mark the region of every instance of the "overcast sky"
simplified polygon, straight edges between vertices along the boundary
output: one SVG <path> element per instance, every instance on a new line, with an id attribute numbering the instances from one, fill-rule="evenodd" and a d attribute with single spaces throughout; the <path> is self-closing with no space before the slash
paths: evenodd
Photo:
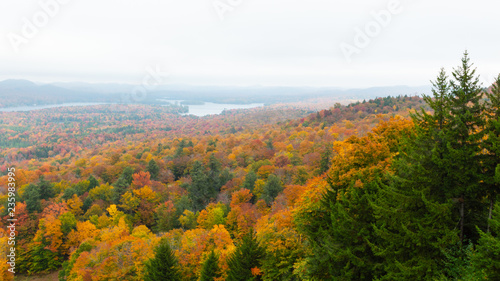
<path id="1" fill-rule="evenodd" d="M 41 0 L 0 0 L 0 80 L 18 78 L 42 82 L 71 81 L 140 83 L 147 74 L 146 68 L 159 68 L 172 74 L 163 82 L 174 84 L 219 85 L 329 86 L 350 88 L 397 85 L 427 85 L 443 66 L 449 71 L 458 64 L 466 48 L 485 84 L 491 82 L 500 71 L 500 2 L 492 0 L 465 1 L 459 0 L 195 0 Z"/>

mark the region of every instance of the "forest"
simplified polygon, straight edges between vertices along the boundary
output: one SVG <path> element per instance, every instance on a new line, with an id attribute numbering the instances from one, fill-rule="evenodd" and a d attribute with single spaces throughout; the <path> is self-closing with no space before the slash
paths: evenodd
<path id="1" fill-rule="evenodd" d="M 7 256 L 10 252 L 8 222 L 10 215 L 8 183 L 15 167 L 16 201 L 16 274 L 35 275 L 58 271 L 60 281 L 129 280 L 489 280 L 500 280 L 500 203 L 496 200 L 500 191 L 500 75 L 492 86 L 483 87 L 466 52 L 459 65 L 449 73 L 442 69 L 434 80 L 432 95 L 383 97 L 317 110 L 294 104 L 224 111 L 221 115 L 202 117 L 180 115 L 176 108 L 151 105 L 102 105 L 56 108 L 27 112 L 0 112 L 0 213 L 2 220 L 0 231 L 0 280 L 13 280 Z"/>

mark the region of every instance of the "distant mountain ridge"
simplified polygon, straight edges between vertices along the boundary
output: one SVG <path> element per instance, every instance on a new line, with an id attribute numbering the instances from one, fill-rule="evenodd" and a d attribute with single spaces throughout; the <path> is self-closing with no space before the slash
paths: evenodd
<path id="1" fill-rule="evenodd" d="M 135 99 L 131 98 L 137 85 L 114 83 L 59 82 L 43 84 L 21 79 L 0 80 L 0 107 L 7 107 L 39 104 L 52 104 L 74 102 L 95 102 L 128 103 L 162 104 L 158 99 L 189 100 L 195 100 L 208 102 L 241 104 L 246 103 L 263 103 L 268 104 L 304 101 L 315 98 L 330 98 L 358 100 L 389 96 L 407 95 L 411 96 L 424 94 L 430 94 L 431 85 L 418 87 L 402 86 L 376 87 L 361 89 L 345 89 L 330 87 L 300 87 L 234 86 L 212 86 L 172 85 L 159 85 L 155 87 L 144 96 Z"/>

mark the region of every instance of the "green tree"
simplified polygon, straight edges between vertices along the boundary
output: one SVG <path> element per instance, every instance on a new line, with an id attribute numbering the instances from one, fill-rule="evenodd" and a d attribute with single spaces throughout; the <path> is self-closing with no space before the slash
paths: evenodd
<path id="1" fill-rule="evenodd" d="M 38 181 L 37 187 L 39 191 L 40 195 L 40 199 L 44 199 L 47 200 L 55 196 L 55 193 L 53 189 L 53 185 L 50 182 L 46 181 L 44 177 L 42 176 L 40 176 L 39 183 Z"/>
<path id="2" fill-rule="evenodd" d="M 452 202 L 441 203 L 432 199 L 431 189 L 424 186 L 417 188 L 412 187 L 411 181 L 393 176 L 389 184 L 379 183 L 379 189 L 374 200 L 370 202 L 375 220 L 373 227 L 374 238 L 370 242 L 373 253 L 377 256 L 383 258 L 384 273 L 377 280 L 415 280 L 435 280 L 440 274 L 446 258 L 442 251 L 458 241 L 458 233 L 454 228 L 456 224 L 452 219 Z"/>
<path id="3" fill-rule="evenodd" d="M 265 254 L 265 249 L 260 246 L 257 241 L 252 232 L 249 232 L 249 234 L 245 235 L 233 254 L 229 258 L 227 262 L 229 268 L 228 272 L 228 276 L 226 280 L 231 281 L 242 281 L 261 280 L 260 275 L 252 275 L 252 269 L 261 267 L 261 260 Z"/>
<path id="4" fill-rule="evenodd" d="M 144 280 L 148 281 L 169 280 L 181 280 L 181 278 L 178 267 L 178 262 L 167 240 L 163 238 L 158 246 L 155 250 L 155 257 L 149 260 L 145 264 L 146 268 L 145 271 Z"/>
<path id="5" fill-rule="evenodd" d="M 90 175 L 87 180 L 89 181 L 89 183 L 88 190 L 92 189 L 100 185 L 99 184 L 99 183 L 97 179 L 92 175 Z"/>
<path id="6" fill-rule="evenodd" d="M 200 211 L 210 202 L 210 199 L 214 198 L 217 194 L 213 187 L 209 182 L 208 176 L 205 174 L 205 170 L 203 166 L 199 161 L 195 161 L 192 167 L 190 172 L 192 183 L 188 186 L 189 198 L 193 205 L 193 209 L 195 212 Z"/>
<path id="7" fill-rule="evenodd" d="M 147 170 L 150 174 L 151 175 L 151 179 L 156 180 L 157 180 L 158 175 L 160 170 L 158 165 L 154 159 L 152 159 L 148 164 Z"/>
<path id="8" fill-rule="evenodd" d="M 28 212 L 32 213 L 35 212 L 40 212 L 41 210 L 41 206 L 40 202 L 41 198 L 40 193 L 38 186 L 37 186 L 33 184 L 29 184 L 23 194 L 23 200 L 25 201 Z"/>
<path id="9" fill-rule="evenodd" d="M 322 208 L 313 214 L 313 219 L 306 230 L 313 253 L 307 258 L 308 268 L 308 274 L 320 280 L 372 280 L 381 274 L 383 259 L 374 254 L 368 241 L 374 242 L 375 238 L 372 225 L 376 222 L 370 202 L 378 189 L 377 182 L 369 182 L 362 188 L 356 188 L 353 184 L 346 186 L 334 186 L 334 189 L 328 191 L 321 202 Z M 343 194 L 339 198 L 338 194 Z"/>
<path id="10" fill-rule="evenodd" d="M 243 183 L 243 185 L 242 187 L 251 191 L 252 192 L 255 187 L 255 183 L 257 180 L 257 174 L 253 171 L 249 171 L 251 172 L 248 172 Z"/>
<path id="11" fill-rule="evenodd" d="M 113 192 L 112 199 L 115 204 L 119 204 L 122 196 L 127 190 L 128 188 L 131 184 L 133 180 L 132 176 L 134 172 L 133 168 L 129 166 L 128 166 L 126 167 L 125 167 L 122 173 L 116 182 L 111 185 L 115 188 L 113 188 Z"/>
<path id="12" fill-rule="evenodd" d="M 216 278 L 217 278 L 221 277 L 219 265 L 218 266 L 219 259 L 218 255 L 212 250 L 205 261 L 204 261 L 202 269 L 200 276 L 200 281 L 213 281 L 215 277 Z"/>
<path id="13" fill-rule="evenodd" d="M 268 181 L 264 184 L 262 193 L 261 198 L 265 200 L 268 205 L 270 205 L 283 189 L 283 187 L 280 178 L 273 174 L 268 177 Z"/>
<path id="14" fill-rule="evenodd" d="M 480 100 L 484 93 L 479 81 L 479 77 L 475 75 L 476 69 L 473 69 L 466 51 L 460 66 L 453 71 L 453 78 L 451 82 L 450 103 L 450 128 L 446 131 L 447 145 L 448 150 L 445 155 L 448 186 L 452 188 L 446 190 L 447 198 L 453 198 L 458 201 L 458 211 L 460 234 L 460 239 L 463 243 L 465 236 L 475 242 L 477 238 L 476 225 L 484 226 L 487 221 L 478 219 L 482 214 L 483 205 L 480 198 L 484 193 L 480 186 L 481 174 L 481 148 L 480 143 L 484 134 L 484 120 L 483 113 L 484 107 Z"/>
<path id="15" fill-rule="evenodd" d="M 472 257 L 471 262 L 477 270 L 482 270 L 487 276 L 487 280 L 500 280 L 500 209 L 500 203 L 497 202 L 494 207 L 492 217 L 490 220 L 491 231 L 489 233 L 485 233 L 478 229 L 480 236 L 476 249 L 476 253 Z"/>
<path id="16" fill-rule="evenodd" d="M 485 130 L 487 135 L 485 139 L 482 143 L 482 147 L 488 152 L 484 154 L 483 161 L 483 181 L 485 185 L 487 195 L 490 203 L 488 219 L 492 219 L 492 211 L 496 198 L 500 192 L 500 75 L 499 75 L 489 91 L 485 92 L 487 100 L 485 104 L 485 110 L 487 121 Z M 489 232 L 489 223 L 486 231 Z"/>
<path id="17" fill-rule="evenodd" d="M 320 174 L 326 173 L 330 167 L 331 163 L 331 157 L 332 153 L 331 148 L 331 144 L 328 144 L 327 147 L 324 152 L 321 153 L 321 157 L 319 171 Z"/>

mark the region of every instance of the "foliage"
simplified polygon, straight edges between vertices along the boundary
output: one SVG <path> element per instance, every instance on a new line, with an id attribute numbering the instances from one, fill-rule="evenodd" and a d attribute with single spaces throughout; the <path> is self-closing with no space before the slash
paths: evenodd
<path id="1" fill-rule="evenodd" d="M 227 280 L 261 280 L 260 272 L 260 268 L 262 263 L 261 260 L 265 254 L 264 250 L 258 243 L 255 237 L 251 231 L 249 234 L 245 235 L 240 243 L 237 247 L 235 251 L 229 259 L 228 264 L 229 267 Z"/>
<path id="2" fill-rule="evenodd" d="M 163 280 L 181 280 L 178 268 L 177 261 L 168 243 L 168 241 L 163 239 L 155 250 L 155 254 L 153 258 L 146 262 L 146 268 L 144 278 L 144 280 L 150 281 Z"/>

